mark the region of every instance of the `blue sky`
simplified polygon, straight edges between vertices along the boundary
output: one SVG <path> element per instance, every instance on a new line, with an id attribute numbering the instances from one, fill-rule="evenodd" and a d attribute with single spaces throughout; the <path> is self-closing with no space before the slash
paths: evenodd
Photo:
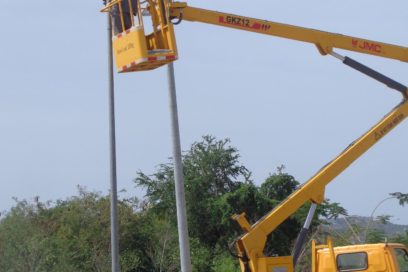
<path id="1" fill-rule="evenodd" d="M 175 63 L 182 149 L 186 149 L 203 135 L 210 134 L 220 138 L 229 137 L 241 153 L 242 161 L 253 173 L 254 180 L 258 185 L 281 164 L 302 183 L 376 122 L 401 100 L 400 95 L 346 67 L 333 58 L 320 56 L 313 45 L 262 35 L 184 21 L 176 30 L 180 60 Z M 31 199 L 38 195 L 43 200 L 54 200 L 74 195 L 78 184 L 97 191 L 107 192 L 109 185 L 106 16 L 98 12 L 103 1 L 25 1 L 3 0 L 0 33 L 3 38 L 0 53 L 1 90 L 0 95 L 0 159 L 1 171 L 0 210 L 7 210 L 14 204 L 12 197 Z M 159 164 L 167 161 L 171 154 L 166 69 L 162 68 L 150 72 L 116 75 L 118 174 L 119 188 L 126 188 L 129 195 L 143 196 L 143 192 L 133 186 L 132 180 L 138 170 L 152 174 Z M 402 0 L 385 2 L 355 1 L 205 1 L 191 0 L 189 5 L 377 40 L 402 45 L 407 45 L 406 25 L 408 16 L 408 3 Z M 352 214 L 369 215 L 379 201 L 396 191 L 408 192 L 405 157 L 407 150 L 408 123 L 403 123 L 328 186 L 326 196 L 333 201 L 339 202 Z M 405 84 L 408 63 L 340 51 Z M 391 214 L 395 223 L 408 224 L 408 212 L 391 199 L 378 209 L 377 214 Z"/>

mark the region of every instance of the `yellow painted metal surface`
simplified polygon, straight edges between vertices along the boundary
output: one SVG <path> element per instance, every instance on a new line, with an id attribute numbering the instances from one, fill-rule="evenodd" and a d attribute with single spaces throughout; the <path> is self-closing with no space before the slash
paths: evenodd
<path id="1" fill-rule="evenodd" d="M 400 248 L 404 247 L 400 244 L 388 244 L 380 243 L 378 244 L 369 244 L 357 245 L 338 247 L 333 248 L 336 260 L 338 256 L 342 254 L 359 253 L 363 253 L 367 254 L 367 258 L 368 268 L 363 271 L 372 272 L 378 272 L 382 271 L 391 272 L 398 271 L 395 263 L 393 254 L 392 252 L 394 248 Z M 336 271 L 337 265 L 335 260 L 336 267 L 333 269 L 333 261 L 330 253 L 330 249 L 331 248 L 327 247 L 322 249 L 317 250 L 315 254 L 314 254 L 317 261 L 312 271 L 325 272 L 331 272 Z"/>
<path id="2" fill-rule="evenodd" d="M 116 66 L 118 70 L 121 70 L 132 62 L 136 62 L 140 60 L 148 58 L 146 41 L 144 31 L 142 27 L 132 27 L 128 32 L 114 37 L 113 40 L 113 47 L 115 58 Z"/>
<path id="3" fill-rule="evenodd" d="M 170 21 L 168 10 L 169 4 L 168 0 L 155 1 L 151 0 L 144 1 L 142 6 L 140 1 L 136 1 L 137 7 L 132 8 L 132 1 L 128 0 L 114 0 L 102 9 L 103 12 L 109 12 L 117 4 L 120 12 L 114 16 L 120 16 L 120 20 L 122 24 L 123 32 L 118 34 L 113 37 L 113 47 L 117 71 L 122 73 L 127 72 L 142 71 L 151 70 L 157 68 L 174 61 L 177 59 L 177 48 L 173 24 Z M 149 13 L 152 24 L 152 32 L 146 35 L 144 28 L 143 13 Z M 128 3 L 130 10 L 135 10 L 135 14 L 125 14 L 122 9 L 122 1 Z M 130 16 L 131 26 L 129 29 L 125 29 L 124 16 Z M 137 21 L 135 18 L 137 15 Z"/>
<path id="4" fill-rule="evenodd" d="M 317 251 L 317 247 L 316 242 L 313 238 L 312 242 L 312 246 L 311 251 L 312 255 L 311 264 L 312 268 L 311 266 L 311 272 L 317 272 L 317 253 L 316 255 Z"/>
<path id="5" fill-rule="evenodd" d="M 100 11 L 103 12 L 109 12 L 112 7 L 122 1 L 123 0 L 110 0 L 112 1 L 108 1 L 110 2 L 106 4 Z"/>
<path id="6" fill-rule="evenodd" d="M 169 63 L 177 59 L 177 56 L 174 51 L 166 49 L 154 49 L 156 44 L 160 44 L 161 39 L 155 39 L 150 36 L 145 36 L 143 27 L 133 27 L 127 31 L 118 35 L 113 38 L 113 47 L 115 58 L 116 67 L 118 71 L 122 73 L 124 72 L 145 71 L 154 69 Z M 164 34 L 170 38 L 171 32 L 167 31 Z"/>
<path id="7" fill-rule="evenodd" d="M 376 125 L 353 143 L 337 157 L 324 167 L 300 188 L 267 215 L 250 227 L 244 218 L 240 217 L 238 221 L 246 233 L 237 242 L 236 246 L 239 254 L 248 258 L 251 271 L 262 272 L 259 261 L 264 258 L 263 253 L 267 235 L 274 231 L 279 225 L 302 206 L 305 202 L 309 201 L 319 204 L 324 200 L 325 186 L 390 131 L 405 119 L 408 113 L 408 106 L 405 100 Z M 333 48 L 337 48 L 387 58 L 408 62 L 408 47 L 388 44 L 366 39 L 321 31 L 317 30 L 257 19 L 231 14 L 190 7 L 186 3 L 176 2 L 171 4 L 171 15 L 187 21 L 199 22 L 210 24 L 290 39 L 314 44 L 322 55 L 331 53 Z M 245 266 L 241 259 L 241 270 Z M 333 260 L 333 253 L 331 259 Z"/>
<path id="8" fill-rule="evenodd" d="M 123 72 L 148 70 L 153 69 L 177 59 L 177 49 L 173 25 L 170 21 L 170 17 L 210 24 L 295 40 L 314 44 L 322 55 L 331 53 L 333 48 L 337 48 L 387 58 L 408 62 L 408 47 L 388 44 L 366 39 L 332 33 L 306 28 L 230 14 L 190 7 L 186 3 L 163 0 L 164 6 L 152 0 L 146 0 L 148 4 L 146 8 L 149 12 L 153 23 L 153 33 L 146 35 L 143 30 L 143 26 L 133 28 L 128 34 L 114 41 L 115 56 L 118 70 Z M 408 113 L 408 102 L 405 100 L 394 109 L 362 136 L 351 144 L 338 156 L 319 171 L 296 191 L 273 210 L 252 226 L 247 221 L 242 214 L 237 220 L 246 233 L 238 239 L 236 245 L 239 255 L 249 258 L 247 264 L 240 260 L 241 270 L 245 272 L 245 267 L 249 266 L 252 272 L 293 272 L 293 266 L 291 257 L 264 257 L 263 252 L 267 236 L 305 203 L 309 201 L 319 204 L 324 200 L 325 186 L 407 117 Z M 333 271 L 334 257 L 338 249 L 334 251 L 329 240 L 325 269 L 311 269 L 315 272 Z M 385 262 L 380 261 L 381 257 L 375 256 L 379 251 L 374 249 L 368 254 L 373 261 L 373 268 L 382 269 Z M 314 256 L 312 260 L 317 267 L 323 261 L 322 257 Z M 320 247 L 313 244 L 313 252 L 318 251 Z M 387 270 L 369 270 L 373 271 L 389 271 Z M 142 23 L 139 16 L 139 23 Z M 141 14 L 139 5 L 139 15 Z"/>
<path id="9" fill-rule="evenodd" d="M 251 262 L 256 262 L 257 258 L 262 257 L 267 236 L 272 232 L 285 220 L 309 200 L 316 203 L 320 203 L 324 198 L 324 192 L 325 186 L 370 148 L 399 124 L 408 116 L 408 101 L 403 101 L 365 134 L 351 144 L 338 156 L 319 171 L 300 188 L 292 194 L 272 211 L 252 226 L 250 231 L 242 236 L 237 242 L 237 249 L 241 255 L 247 255 Z"/>
<path id="10" fill-rule="evenodd" d="M 172 4 L 171 12 L 174 17 L 181 17 L 185 20 L 210 24 L 269 35 L 315 44 L 319 50 L 321 54 L 325 55 L 331 52 L 333 48 L 338 48 L 376 56 L 399 60 L 408 62 L 408 48 L 401 46 L 383 43 L 371 40 L 327 32 L 306 28 L 285 24 L 237 15 L 207 10 L 188 6 L 187 4 L 176 2 Z"/>
<path id="11" fill-rule="evenodd" d="M 289 256 L 285 256 L 287 257 L 266 257 L 260 258 L 258 259 L 257 270 L 253 270 L 255 271 L 264 272 L 293 272 L 293 259 Z"/>

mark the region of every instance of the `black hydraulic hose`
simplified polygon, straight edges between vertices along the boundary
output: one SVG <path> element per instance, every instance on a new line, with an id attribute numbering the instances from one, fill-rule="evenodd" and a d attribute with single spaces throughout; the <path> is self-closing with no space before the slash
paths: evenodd
<path id="1" fill-rule="evenodd" d="M 233 248 L 237 241 L 236 239 L 234 242 L 229 245 L 227 243 L 227 247 L 229 252 L 232 257 L 240 259 L 244 264 L 245 272 L 251 272 L 249 265 L 249 260 L 245 253 L 243 256 L 238 256 L 240 255 L 235 254 L 232 248 Z"/>
<path id="2" fill-rule="evenodd" d="M 244 264 L 245 272 L 251 272 L 251 270 L 249 266 L 249 262 L 248 262 L 249 260 L 245 254 L 242 258 L 241 256 L 241 259 Z"/>
<path id="3" fill-rule="evenodd" d="M 295 267 L 296 265 L 302 250 L 305 243 L 306 238 L 309 231 L 309 229 L 303 227 L 300 232 L 297 238 L 293 252 L 293 261 Z"/>
<path id="4" fill-rule="evenodd" d="M 398 91 L 402 93 L 405 98 L 408 98 L 407 95 L 408 88 L 404 85 L 378 72 L 348 57 L 345 57 L 343 61 L 344 64 L 380 82 L 384 84 L 390 88 Z"/>
<path id="5" fill-rule="evenodd" d="M 292 254 L 294 267 L 296 267 L 297 262 L 301 253 L 303 247 L 305 243 L 308 232 L 317 207 L 317 204 L 313 203 L 312 203 L 309 210 L 308 214 L 303 227 L 300 232 L 297 238 Z"/>
<path id="6" fill-rule="evenodd" d="M 173 25 L 177 25 L 181 23 L 183 19 L 183 13 L 180 13 L 180 16 L 179 16 L 177 21 L 175 22 L 173 22 L 172 21 Z M 170 19 L 174 19 L 178 17 L 173 17 Z"/>
<path id="7" fill-rule="evenodd" d="M 234 252 L 233 247 L 234 247 L 236 243 L 236 239 L 235 241 L 228 245 L 226 242 L 226 245 L 225 245 L 228 250 L 228 251 L 232 257 L 236 258 L 240 259 L 238 258 L 242 258 L 239 255 Z"/>

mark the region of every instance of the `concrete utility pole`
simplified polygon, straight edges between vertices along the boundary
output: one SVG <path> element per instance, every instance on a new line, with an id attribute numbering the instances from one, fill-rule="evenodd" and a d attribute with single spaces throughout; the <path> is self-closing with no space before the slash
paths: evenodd
<path id="1" fill-rule="evenodd" d="M 182 159 L 180 143 L 180 139 L 177 104 L 174 69 L 173 62 L 168 65 L 168 74 L 169 96 L 170 105 L 171 125 L 173 148 L 174 170 L 176 200 L 178 230 L 180 252 L 181 272 L 191 272 L 192 270 L 190 256 L 190 252 L 188 235 L 188 231 L 186 211 L 186 207 L 183 174 Z"/>
<path id="2" fill-rule="evenodd" d="M 116 148 L 115 125 L 114 89 L 113 59 L 112 50 L 112 26 L 109 13 L 107 13 L 108 55 L 108 63 L 109 85 L 108 89 L 109 97 L 109 121 L 110 143 L 110 187 L 111 185 L 110 194 L 111 225 L 111 248 L 112 268 L 112 272 L 120 272 L 119 257 L 118 225 L 117 208 L 117 184 L 116 161 Z"/>

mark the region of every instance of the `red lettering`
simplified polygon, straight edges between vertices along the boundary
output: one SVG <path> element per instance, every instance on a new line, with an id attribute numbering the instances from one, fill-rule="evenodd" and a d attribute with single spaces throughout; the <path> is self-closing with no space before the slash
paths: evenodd
<path id="1" fill-rule="evenodd" d="M 269 30 L 271 27 L 270 25 L 262 24 L 258 22 L 250 22 L 252 21 L 246 18 L 237 17 L 229 16 L 219 16 L 218 20 L 220 24 L 225 24 L 234 26 L 239 27 L 265 31 Z"/>
<path id="2" fill-rule="evenodd" d="M 374 43 L 372 43 L 365 41 L 361 41 L 354 39 L 352 41 L 352 46 L 356 48 L 362 49 L 362 50 L 374 52 L 379 53 L 383 52 L 382 51 L 382 46 L 378 44 Z"/>
<path id="3" fill-rule="evenodd" d="M 253 29 L 257 29 L 257 30 L 261 29 L 262 25 L 258 23 L 253 23 L 252 27 Z"/>

